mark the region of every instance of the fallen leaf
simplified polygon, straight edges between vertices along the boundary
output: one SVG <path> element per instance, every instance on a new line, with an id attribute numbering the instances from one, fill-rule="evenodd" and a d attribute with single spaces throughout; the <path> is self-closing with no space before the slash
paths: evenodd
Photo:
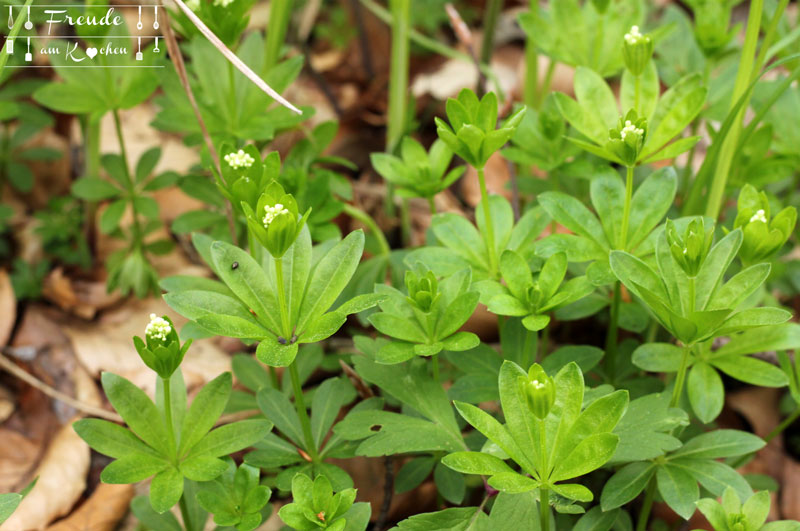
<path id="1" fill-rule="evenodd" d="M 11 416 L 15 409 L 15 404 L 14 397 L 6 387 L 0 385 L 0 424 L 2 423 Z"/>
<path id="2" fill-rule="evenodd" d="M 39 477 L 36 485 L 8 520 L 0 527 L 0 531 L 15 531 L 35 529 L 44 529 L 51 521 L 68 513 L 86 488 L 86 480 L 90 459 L 90 448 L 75 432 L 70 421 L 62 427 L 52 440 L 41 462 L 31 477 Z"/>
<path id="3" fill-rule="evenodd" d="M 122 485 L 101 483 L 88 499 L 75 511 L 66 518 L 47 528 L 50 531 L 112 531 L 128 511 L 129 504 L 134 495 L 134 487 L 128 484 Z"/>
<path id="4" fill-rule="evenodd" d="M 3 450 L 0 454 L 0 492 L 14 492 L 24 486 L 24 480 L 28 475 L 29 471 L 34 467 L 41 450 L 40 444 L 16 431 L 5 428 L 0 428 L 0 446 Z"/>
<path id="5" fill-rule="evenodd" d="M 7 345 L 16 320 L 16 300 L 8 273 L 4 270 L 0 270 L 0 345 L 4 346 Z"/>

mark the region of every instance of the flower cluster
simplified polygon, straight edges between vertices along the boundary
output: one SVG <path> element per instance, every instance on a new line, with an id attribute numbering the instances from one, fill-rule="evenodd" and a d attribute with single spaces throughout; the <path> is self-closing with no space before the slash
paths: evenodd
<path id="1" fill-rule="evenodd" d="M 653 53 L 654 47 L 654 43 L 650 37 L 641 33 L 638 26 L 634 25 L 629 32 L 624 35 L 623 52 L 623 57 L 627 68 L 633 75 L 638 76 L 643 73 L 649 63 Z"/>
<path id="2" fill-rule="evenodd" d="M 248 168 L 252 166 L 255 160 L 250 154 L 246 153 L 243 149 L 239 149 L 238 152 L 232 152 L 225 155 L 224 159 L 233 169 Z"/>
<path id="3" fill-rule="evenodd" d="M 671 253 L 675 261 L 689 278 L 696 277 L 709 252 L 713 239 L 714 225 L 706 229 L 703 217 L 698 217 L 689 222 L 682 237 L 672 220 L 667 220 L 666 229 L 666 235 Z"/>
<path id="4" fill-rule="evenodd" d="M 167 335 L 171 332 L 172 328 L 169 322 L 163 318 L 151 312 L 150 317 L 150 321 L 145 330 L 145 334 L 148 338 L 163 341 L 167 340 Z"/>
<path id="5" fill-rule="evenodd" d="M 797 218 L 796 208 L 791 206 L 784 208 L 772 217 L 770 203 L 766 193 L 757 191 L 752 185 L 746 184 L 741 190 L 737 204 L 737 216 L 734 222 L 734 228 L 741 228 L 744 234 L 744 239 L 739 256 L 744 265 L 751 265 L 769 260 L 781 250 L 794 231 Z"/>
<path id="6" fill-rule="evenodd" d="M 289 210 L 284 207 L 282 203 L 277 203 L 273 206 L 265 205 L 264 209 L 265 213 L 263 220 L 262 220 L 265 227 L 268 227 L 275 218 L 280 215 L 289 214 Z"/>
<path id="7" fill-rule="evenodd" d="M 759 209 L 750 219 L 750 223 L 757 221 L 760 221 L 764 223 L 767 223 L 768 221 L 765 215 L 765 210 L 763 209 Z"/>
<path id="8" fill-rule="evenodd" d="M 647 131 L 647 122 L 645 118 L 639 118 L 635 110 L 631 109 L 624 117 L 621 117 L 616 128 L 609 131 L 609 140 L 606 145 L 607 151 L 614 154 L 625 166 L 635 166 L 645 142 Z"/>
<path id="9" fill-rule="evenodd" d="M 631 120 L 626 120 L 625 125 L 620 132 L 621 139 L 625 140 L 627 135 L 631 133 L 640 136 L 644 135 L 644 130 L 641 128 L 637 128 L 636 125 L 631 122 Z"/>
<path id="10" fill-rule="evenodd" d="M 529 370 L 527 378 L 521 378 L 521 382 L 529 409 L 534 416 L 539 419 L 543 419 L 547 416 L 555 401 L 555 395 L 556 391 L 553 379 L 549 377 L 541 366 L 535 363 Z"/>

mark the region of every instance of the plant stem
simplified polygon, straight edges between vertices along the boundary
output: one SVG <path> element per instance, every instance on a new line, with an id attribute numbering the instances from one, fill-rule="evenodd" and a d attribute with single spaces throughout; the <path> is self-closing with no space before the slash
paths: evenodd
<path id="1" fill-rule="evenodd" d="M 484 208 L 483 209 L 486 233 L 486 241 L 488 249 L 489 261 L 490 277 L 494 277 L 497 272 L 497 265 L 496 250 L 495 246 L 493 225 L 488 193 L 485 180 L 485 172 L 484 168 L 478 168 L 477 170 L 481 194 L 481 200 Z"/>
<path id="2" fill-rule="evenodd" d="M 525 50 L 525 62 L 526 66 L 524 88 L 524 103 L 528 106 L 538 108 L 539 97 L 538 55 L 537 46 L 529 34 L 526 39 Z M 529 8 L 531 13 L 538 12 L 539 8 L 539 0 L 530 0 L 530 4 Z"/>
<path id="3" fill-rule="evenodd" d="M 411 245 L 412 230 L 410 213 L 409 202 L 408 198 L 402 198 L 401 203 L 400 215 L 401 225 L 401 231 L 403 244 L 407 247 Z"/>
<path id="4" fill-rule="evenodd" d="M 677 407 L 680 401 L 685 381 L 689 358 L 692 349 L 692 345 L 684 345 L 682 355 L 681 361 L 675 382 L 669 407 Z"/>
<path id="5" fill-rule="evenodd" d="M 286 305 L 285 294 L 285 288 L 283 274 L 283 268 L 282 259 L 278 258 L 274 258 L 274 263 L 275 267 L 278 297 L 278 301 L 284 337 L 288 341 L 291 336 L 291 332 L 289 320 L 288 309 Z"/>
<path id="6" fill-rule="evenodd" d="M 629 224 L 630 213 L 633 190 L 633 176 L 634 170 L 633 166 L 628 166 L 626 172 L 626 191 L 623 214 L 622 224 L 622 228 L 620 236 L 620 244 L 619 246 L 622 251 L 626 250 Z"/>
<path id="7" fill-rule="evenodd" d="M 527 372 L 531 365 L 530 356 L 531 351 L 536 347 L 538 351 L 538 332 L 536 332 L 525 329 L 525 338 L 523 344 L 523 350 L 521 360 L 522 368 Z M 532 341 L 534 345 L 530 345 Z"/>
<path id="8" fill-rule="evenodd" d="M 141 245 L 141 228 L 134 199 L 136 196 L 135 184 L 131 175 L 128 162 L 118 109 L 112 109 L 116 133 L 120 147 L 120 153 L 126 177 L 126 184 L 128 189 L 129 199 L 132 211 L 133 222 L 131 228 L 134 239 L 133 246 L 138 249 Z"/>
<path id="9" fill-rule="evenodd" d="M 432 366 L 432 373 L 434 380 L 438 383 L 440 382 L 439 371 L 439 354 L 435 354 L 431 356 Z"/>
<path id="10" fill-rule="evenodd" d="M 549 490 L 545 488 L 540 488 L 539 490 L 540 522 L 540 527 L 541 531 L 550 531 L 549 504 Z"/>
<path id="11" fill-rule="evenodd" d="M 549 343 L 550 327 L 548 324 L 542 331 L 541 339 L 538 341 L 537 348 L 537 361 L 543 361 L 547 353 L 547 347 Z"/>
<path id="12" fill-rule="evenodd" d="M 391 249 L 383 233 L 378 226 L 375 220 L 366 212 L 354 206 L 347 203 L 344 203 L 343 211 L 348 215 L 364 224 L 376 239 L 380 248 L 381 255 L 386 256 L 390 255 Z"/>
<path id="13" fill-rule="evenodd" d="M 642 117 L 642 113 L 640 109 L 640 104 L 641 82 L 641 75 L 634 75 L 634 108 L 636 112 L 638 118 Z"/>
<path id="14" fill-rule="evenodd" d="M 410 0 L 390 0 L 392 19 L 391 23 L 392 33 L 388 110 L 385 148 L 387 153 L 393 153 L 399 142 L 405 130 L 409 61 Z M 385 203 L 387 215 L 394 216 L 395 209 L 394 200 L 394 186 L 388 182 Z"/>
<path id="15" fill-rule="evenodd" d="M 555 70 L 557 63 L 554 58 L 549 58 L 549 61 L 544 80 L 542 86 L 539 91 L 538 95 L 538 99 L 536 102 L 536 109 L 540 108 L 544 100 L 547 96 L 549 94 L 553 79 Z"/>
<path id="16" fill-rule="evenodd" d="M 696 304 L 696 277 L 688 277 L 688 307 L 690 315 L 694 313 Z"/>
<path id="17" fill-rule="evenodd" d="M 177 454 L 177 450 L 171 407 L 171 378 L 162 378 L 164 398 L 164 410 L 167 430 L 171 447 L 173 452 Z M 173 455 L 174 458 L 179 456 Z"/>
<path id="18" fill-rule="evenodd" d="M 763 440 L 768 443 L 782 433 L 787 428 L 795 422 L 800 416 L 800 406 L 796 410 L 787 417 L 766 436 Z M 728 464 L 735 469 L 746 463 L 754 453 L 750 453 L 741 456 Z"/>
<path id="19" fill-rule="evenodd" d="M 614 286 L 613 296 L 610 309 L 609 324 L 606 340 L 605 350 L 606 352 L 605 359 L 609 380 L 613 382 L 615 378 L 616 360 L 618 336 L 618 327 L 619 309 L 621 302 L 621 285 L 619 281 L 615 281 Z"/>
<path id="20" fill-rule="evenodd" d="M 652 508 L 656 487 L 655 477 L 650 479 L 650 480 L 646 489 L 645 497 L 635 531 L 646 531 L 650 513 Z"/>
<path id="21" fill-rule="evenodd" d="M 183 494 L 179 500 L 179 505 L 185 531 L 190 531 L 190 524 L 191 519 L 188 508 L 186 503 L 185 494 Z"/>
<path id="22" fill-rule="evenodd" d="M 435 216 L 437 212 L 435 202 L 434 196 L 427 197 L 429 206 L 431 217 Z"/>
<path id="23" fill-rule="evenodd" d="M 706 208 L 706 216 L 716 220 L 721 209 L 728 177 L 733 161 L 737 154 L 738 143 L 744 114 L 749 105 L 745 104 L 740 108 L 728 133 L 722 141 L 723 142 L 716 165 Z M 741 53 L 739 66 L 729 109 L 733 109 L 739 100 L 745 93 L 750 82 L 754 64 L 754 57 L 760 29 L 764 0 L 752 0 L 749 11 L 745 42 Z"/>
<path id="24" fill-rule="evenodd" d="M 490 63 L 494 47 L 494 36 L 498 18 L 503 6 L 503 0 L 488 0 L 485 8 L 484 15 L 483 36 L 480 55 L 480 62 L 486 64 Z M 479 94 L 483 93 L 487 87 L 479 87 Z"/>
<path id="25" fill-rule="evenodd" d="M 307 451 L 313 462 L 317 462 L 319 458 L 311 430 L 310 422 L 304 401 L 304 397 L 295 360 L 289 366 L 289 370 L 292 383 L 295 400 L 296 409 L 302 426 Z"/>
<path id="26" fill-rule="evenodd" d="M 269 14 L 265 39 L 264 70 L 268 71 L 279 61 L 281 49 L 285 40 L 291 16 L 292 6 L 293 0 L 270 0 L 269 7 Z"/>

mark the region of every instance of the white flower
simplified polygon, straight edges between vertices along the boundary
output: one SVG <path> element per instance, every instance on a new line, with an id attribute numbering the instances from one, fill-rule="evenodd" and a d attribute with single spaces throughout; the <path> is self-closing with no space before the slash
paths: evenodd
<path id="1" fill-rule="evenodd" d="M 234 169 L 238 169 L 242 167 L 248 168 L 251 167 L 254 162 L 254 158 L 247 153 L 243 149 L 239 149 L 238 152 L 232 152 L 224 156 L 224 160 Z"/>
<path id="2" fill-rule="evenodd" d="M 766 223 L 767 223 L 767 220 L 765 214 L 765 210 L 761 209 L 760 209 L 750 218 L 750 222 L 759 221 Z"/>
<path id="3" fill-rule="evenodd" d="M 224 7 L 226 7 L 234 1 L 235 0 L 214 0 L 214 5 Z"/>
<path id="4" fill-rule="evenodd" d="M 281 203 L 277 203 L 273 206 L 265 206 L 265 215 L 262 221 L 265 227 L 269 226 L 276 216 L 280 215 L 289 214 L 289 210 L 285 208 Z"/>
<path id="5" fill-rule="evenodd" d="M 636 127 L 630 120 L 626 120 L 625 126 L 623 128 L 620 132 L 621 139 L 625 141 L 627 134 L 643 135 L 644 133 L 643 129 Z"/>
<path id="6" fill-rule="evenodd" d="M 537 389 L 541 389 L 545 387 L 544 383 L 540 382 L 537 380 L 533 380 L 531 383 L 534 388 Z"/>
<path id="7" fill-rule="evenodd" d="M 149 338 L 164 341 L 166 340 L 167 336 L 172 330 L 169 322 L 153 313 L 150 313 L 150 321 L 145 330 L 145 335 Z"/>
<path id="8" fill-rule="evenodd" d="M 628 44 L 633 45 L 639 42 L 644 36 L 641 34 L 638 26 L 635 25 L 631 27 L 629 32 L 624 35 L 624 39 Z"/>

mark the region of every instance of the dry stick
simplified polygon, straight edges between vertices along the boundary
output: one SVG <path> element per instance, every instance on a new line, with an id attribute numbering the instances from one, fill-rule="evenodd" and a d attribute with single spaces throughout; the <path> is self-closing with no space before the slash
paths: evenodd
<path id="1" fill-rule="evenodd" d="M 116 414 L 95 406 L 81 402 L 53 388 L 22 369 L 5 356 L 0 353 L 0 367 L 6 371 L 52 398 L 68 405 L 79 411 L 117 423 L 123 423 L 122 418 Z"/>
<path id="2" fill-rule="evenodd" d="M 361 52 L 363 66 L 368 80 L 372 80 L 374 77 L 374 72 L 370 47 L 362 12 L 359 0 L 350 0 L 351 6 L 358 31 L 359 40 L 359 44 Z"/>
<path id="3" fill-rule="evenodd" d="M 478 71 L 479 77 L 478 82 L 479 86 L 486 86 L 486 77 L 480 66 L 481 64 L 474 48 L 474 40 L 471 31 L 458 12 L 452 4 L 448 3 L 445 8 L 455 34 L 461 43 L 467 48 L 469 55 L 472 59 Z"/>
<path id="4" fill-rule="evenodd" d="M 217 173 L 221 178 L 222 174 L 219 157 L 211 139 L 208 129 L 201 114 L 189 82 L 185 64 L 174 33 L 171 27 L 171 23 L 168 14 L 168 10 L 162 9 L 164 32 L 164 37 L 168 52 L 194 113 L 199 126 L 207 148 L 213 161 Z M 233 242 L 237 242 L 237 238 L 232 209 L 230 203 L 227 203 L 225 208 L 229 229 Z M 161 0 L 157 3 L 162 4 Z"/>
<path id="5" fill-rule="evenodd" d="M 302 111 L 296 107 L 273 89 L 222 42 L 182 0 L 173 0 L 180 9 L 198 29 L 220 53 L 252 82 L 264 92 L 282 105 L 302 116 Z"/>
<path id="6" fill-rule="evenodd" d="M 391 505 L 394 489 L 394 473 L 393 456 L 387 455 L 384 459 L 385 473 L 384 496 L 378 517 L 375 524 L 375 531 L 383 531 Z"/>

